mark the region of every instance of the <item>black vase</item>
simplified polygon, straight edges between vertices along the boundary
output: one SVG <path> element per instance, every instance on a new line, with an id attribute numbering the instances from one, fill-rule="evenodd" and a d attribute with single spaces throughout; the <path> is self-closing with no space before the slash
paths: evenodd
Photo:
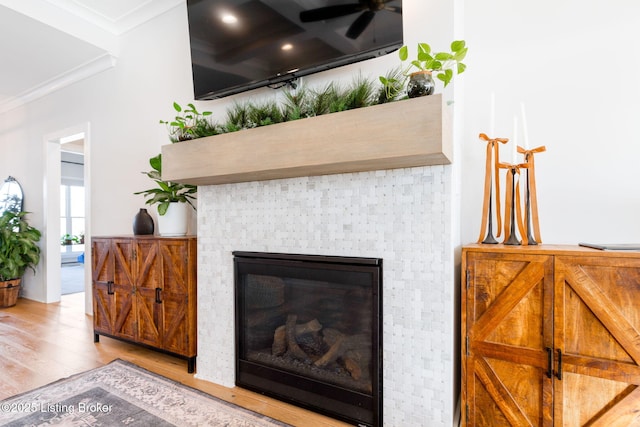
<path id="1" fill-rule="evenodd" d="M 147 211 L 147 209 L 141 209 L 135 216 L 133 222 L 133 231 L 134 235 L 154 235 L 154 223 L 153 219 Z"/>

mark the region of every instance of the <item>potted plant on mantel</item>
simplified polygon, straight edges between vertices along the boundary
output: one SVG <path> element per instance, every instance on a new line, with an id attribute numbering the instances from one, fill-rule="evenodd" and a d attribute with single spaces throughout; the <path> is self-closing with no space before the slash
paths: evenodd
<path id="1" fill-rule="evenodd" d="M 162 156 L 159 154 L 149 160 L 152 170 L 148 172 L 142 172 L 154 181 L 158 187 L 134 193 L 135 194 L 144 194 L 147 198 L 145 203 L 149 205 L 157 205 L 159 234 L 162 236 L 183 236 L 187 233 L 188 210 L 189 206 L 195 210 L 193 202 L 196 198 L 192 195 L 198 191 L 196 186 L 174 182 L 165 181 L 161 179 L 162 167 Z"/>
<path id="2" fill-rule="evenodd" d="M 194 104 L 190 103 L 184 108 L 175 101 L 173 107 L 177 114 L 172 121 L 160 120 L 160 124 L 164 124 L 168 127 L 169 139 L 174 143 L 218 134 L 219 132 L 216 127 L 210 119 L 212 112 L 208 111 L 199 112 Z"/>
<path id="3" fill-rule="evenodd" d="M 30 226 L 24 217 L 28 212 L 16 212 L 7 209 L 0 217 L 0 308 L 10 307 L 16 304 L 20 288 L 21 280 L 25 272 L 29 268 L 35 272 L 35 267 L 40 259 L 40 248 L 37 244 L 41 237 L 41 232 L 35 228 Z"/>
<path id="4" fill-rule="evenodd" d="M 464 40 L 457 40 L 450 43 L 451 52 L 432 52 L 431 46 L 426 43 L 418 43 L 416 59 L 411 60 L 410 64 L 402 74 L 409 81 L 406 85 L 408 98 L 413 98 L 421 96 L 431 95 L 435 89 L 432 73 L 436 73 L 436 77 L 443 82 L 445 87 L 450 83 L 454 75 L 465 71 L 466 65 L 461 62 L 466 56 L 468 49 Z M 405 86 L 397 74 L 393 76 L 380 76 L 380 80 L 387 91 L 387 97 L 394 98 L 399 90 Z M 409 53 L 408 46 L 404 45 L 398 51 L 399 58 L 402 62 L 409 60 Z M 413 66 L 418 71 L 410 72 Z"/>

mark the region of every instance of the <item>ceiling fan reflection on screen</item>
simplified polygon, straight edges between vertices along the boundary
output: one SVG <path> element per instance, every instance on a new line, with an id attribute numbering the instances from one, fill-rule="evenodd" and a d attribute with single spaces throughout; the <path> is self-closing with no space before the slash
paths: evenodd
<path id="1" fill-rule="evenodd" d="M 385 10 L 397 13 L 401 13 L 403 9 L 399 6 L 387 6 L 387 3 L 393 0 L 360 0 L 356 3 L 322 7 L 301 12 L 300 17 L 301 22 L 305 23 L 331 19 L 340 17 L 360 12 L 362 12 L 351 25 L 347 31 L 346 36 L 352 39 L 358 38 L 374 18 L 376 13 L 380 11 Z"/>

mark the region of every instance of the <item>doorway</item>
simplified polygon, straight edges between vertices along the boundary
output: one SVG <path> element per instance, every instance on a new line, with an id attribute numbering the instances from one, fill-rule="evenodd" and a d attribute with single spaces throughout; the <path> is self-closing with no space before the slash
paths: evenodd
<path id="1" fill-rule="evenodd" d="M 92 314 L 90 269 L 84 266 L 90 264 L 90 252 L 85 251 L 85 242 L 89 242 L 90 230 L 90 216 L 89 145 L 89 125 L 86 124 L 57 132 L 45 138 L 47 158 L 45 181 L 45 246 L 44 265 L 46 278 L 45 303 L 61 301 L 62 294 L 73 295 L 73 300 L 82 305 L 85 313 Z"/>

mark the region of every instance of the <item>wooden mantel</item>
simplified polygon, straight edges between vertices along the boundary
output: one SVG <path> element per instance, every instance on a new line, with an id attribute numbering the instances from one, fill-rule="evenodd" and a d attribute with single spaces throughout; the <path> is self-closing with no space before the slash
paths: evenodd
<path id="1" fill-rule="evenodd" d="M 452 163 L 452 140 L 447 109 L 440 94 L 429 96 L 319 116 L 162 146 L 164 180 L 197 185 L 208 185 L 354 172 L 434 165 Z"/>

